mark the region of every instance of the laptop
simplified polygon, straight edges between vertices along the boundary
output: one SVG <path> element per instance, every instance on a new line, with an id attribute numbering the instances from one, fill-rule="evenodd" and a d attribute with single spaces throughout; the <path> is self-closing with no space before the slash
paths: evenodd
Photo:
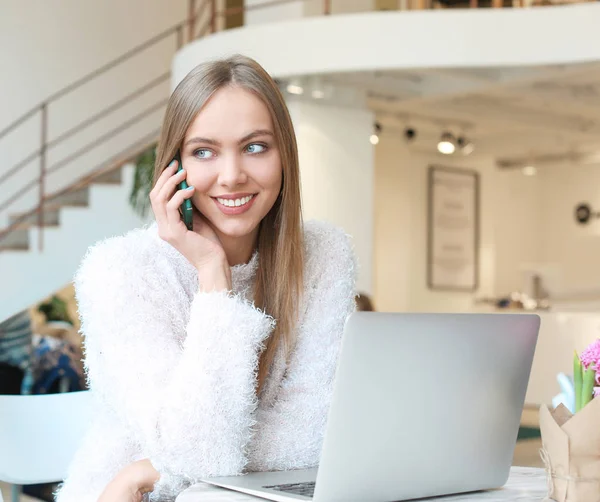
<path id="1" fill-rule="evenodd" d="M 240 476 L 207 478 L 202 482 L 275 501 L 311 500 L 315 502 L 352 501 L 388 502 L 501 488 L 508 480 L 540 324 L 539 316 L 532 314 L 416 314 L 356 312 L 346 321 L 320 462 L 318 469 L 251 473 Z"/>

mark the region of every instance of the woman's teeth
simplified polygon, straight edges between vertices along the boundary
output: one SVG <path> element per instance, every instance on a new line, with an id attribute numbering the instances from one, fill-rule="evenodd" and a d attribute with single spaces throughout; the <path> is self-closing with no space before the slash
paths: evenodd
<path id="1" fill-rule="evenodd" d="M 251 196 L 247 196 L 240 199 L 227 199 L 217 198 L 218 202 L 225 206 L 230 207 L 237 207 L 242 206 L 248 203 L 254 196 L 255 195 L 249 195 Z"/>

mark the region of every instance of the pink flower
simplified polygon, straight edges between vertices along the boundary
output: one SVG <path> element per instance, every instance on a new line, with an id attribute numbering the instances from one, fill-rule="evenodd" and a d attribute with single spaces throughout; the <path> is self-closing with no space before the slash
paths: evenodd
<path id="1" fill-rule="evenodd" d="M 600 358 L 600 339 L 594 342 L 587 347 L 580 355 L 580 359 L 585 369 L 587 369 L 592 364 L 599 368 Z"/>
<path id="2" fill-rule="evenodd" d="M 594 367 L 594 369 L 600 369 L 600 339 L 591 344 L 584 350 L 580 356 L 580 359 L 584 369 L 588 369 L 592 364 Z M 600 371 L 596 371 L 596 384 L 600 386 Z"/>

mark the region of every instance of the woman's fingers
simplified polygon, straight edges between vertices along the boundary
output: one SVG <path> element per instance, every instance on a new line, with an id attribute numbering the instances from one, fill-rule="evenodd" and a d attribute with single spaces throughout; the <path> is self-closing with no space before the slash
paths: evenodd
<path id="1" fill-rule="evenodd" d="M 165 168 L 155 184 L 149 195 L 151 205 L 157 221 L 159 224 L 166 220 L 166 210 L 165 203 L 159 201 L 159 195 L 167 180 L 172 177 L 175 173 L 178 165 L 177 161 L 174 161 Z"/>
<path id="2" fill-rule="evenodd" d="M 157 196 L 164 184 L 176 171 L 178 166 L 178 161 L 172 161 L 163 171 L 157 180 L 154 187 L 150 193 L 151 196 Z"/>
<path id="3" fill-rule="evenodd" d="M 175 173 L 175 171 L 178 165 L 176 161 L 172 164 L 161 174 L 161 175 L 150 195 L 152 207 L 158 223 L 160 224 L 167 221 L 167 210 L 166 206 L 178 184 L 185 180 L 186 174 L 185 169 Z"/>
<path id="4" fill-rule="evenodd" d="M 168 178 L 164 183 L 161 189 L 158 194 L 157 201 L 168 202 L 176 189 L 177 185 L 186 179 L 186 170 L 181 170 Z"/>
<path id="5" fill-rule="evenodd" d="M 192 197 L 194 193 L 194 187 L 189 187 L 188 189 L 176 191 L 172 198 L 169 201 L 166 206 L 167 222 L 170 228 L 176 228 L 181 222 L 181 216 L 179 212 L 180 207 L 186 199 L 188 199 Z"/>

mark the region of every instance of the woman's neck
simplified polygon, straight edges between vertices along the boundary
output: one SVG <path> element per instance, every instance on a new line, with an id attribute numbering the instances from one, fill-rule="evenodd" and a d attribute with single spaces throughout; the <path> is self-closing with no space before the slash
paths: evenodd
<path id="1" fill-rule="evenodd" d="M 258 233 L 258 229 L 257 229 L 249 235 L 242 237 L 232 237 L 224 235 L 218 235 L 228 261 L 230 267 L 241 264 L 245 264 L 249 262 L 253 254 L 256 247 L 256 242 Z"/>

